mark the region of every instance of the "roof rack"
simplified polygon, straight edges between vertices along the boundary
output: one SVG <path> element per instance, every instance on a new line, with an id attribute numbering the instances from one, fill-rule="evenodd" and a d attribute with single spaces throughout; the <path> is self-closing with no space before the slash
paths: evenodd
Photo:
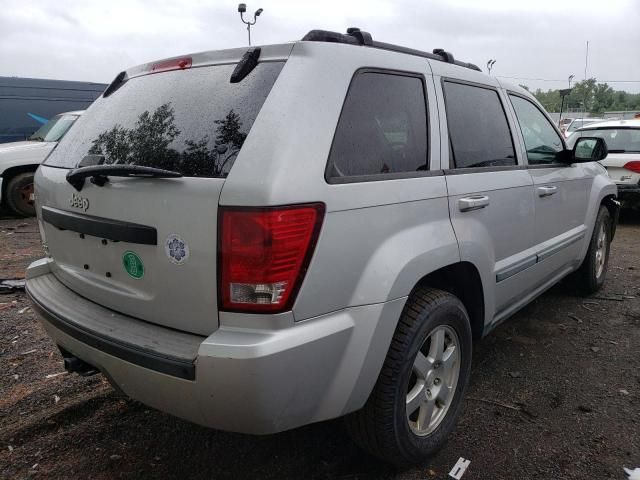
<path id="1" fill-rule="evenodd" d="M 385 50 L 408 54 L 453 64 L 463 67 L 478 71 L 482 71 L 479 67 L 473 64 L 455 60 L 453 54 L 442 49 L 434 49 L 432 53 L 396 45 L 372 40 L 371 34 L 355 27 L 347 28 L 347 33 L 343 34 L 336 32 L 321 30 L 310 30 L 302 39 L 302 41 L 311 41 L 347 44 L 365 46 Z"/>

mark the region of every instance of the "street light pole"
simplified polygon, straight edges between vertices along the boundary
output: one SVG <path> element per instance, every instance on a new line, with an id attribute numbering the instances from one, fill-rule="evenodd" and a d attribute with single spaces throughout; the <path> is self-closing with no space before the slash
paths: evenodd
<path id="1" fill-rule="evenodd" d="M 257 17 L 260 16 L 264 9 L 260 8 L 254 13 L 253 21 L 246 21 L 243 16 L 244 13 L 246 13 L 246 4 L 240 3 L 238 6 L 238 12 L 240 13 L 241 21 L 247 25 L 248 39 L 249 47 L 251 44 L 251 26 L 256 25 Z"/>
<path id="2" fill-rule="evenodd" d="M 568 78 L 568 82 L 569 86 L 568 84 L 569 90 L 571 87 L 571 83 L 574 77 L 574 76 L 572 73 Z"/>

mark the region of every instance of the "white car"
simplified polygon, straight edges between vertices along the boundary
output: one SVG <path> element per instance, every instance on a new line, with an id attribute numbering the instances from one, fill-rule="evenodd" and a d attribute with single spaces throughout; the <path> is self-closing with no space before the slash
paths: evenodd
<path id="1" fill-rule="evenodd" d="M 40 164 L 56 146 L 59 141 L 84 111 L 72 111 L 57 115 L 39 129 L 25 141 L 9 143 L 0 145 L 0 203 L 18 215 L 27 216 L 35 216 L 34 198 L 33 175 Z"/>
<path id="2" fill-rule="evenodd" d="M 607 145 L 609 153 L 605 160 L 599 161 L 607 170 L 609 175 L 618 186 L 619 198 L 626 207 L 640 207 L 640 120 L 612 120 L 589 125 L 579 129 L 571 137 L 568 142 L 571 148 L 579 137 L 599 137 L 604 139 Z"/>
<path id="3" fill-rule="evenodd" d="M 578 118 L 570 120 L 571 122 L 563 126 L 563 133 L 567 139 L 577 130 L 588 125 L 605 121 L 607 119 L 601 118 Z"/>

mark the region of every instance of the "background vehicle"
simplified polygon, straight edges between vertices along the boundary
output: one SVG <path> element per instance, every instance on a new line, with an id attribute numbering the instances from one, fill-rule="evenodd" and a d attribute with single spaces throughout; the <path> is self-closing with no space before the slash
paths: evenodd
<path id="1" fill-rule="evenodd" d="M 472 338 L 479 338 L 574 270 L 584 290 L 596 291 L 604 281 L 617 210 L 615 185 L 595 161 L 603 157 L 603 140 L 581 139 L 585 157 L 576 159 L 549 118 L 527 90 L 505 84 L 439 49 L 432 54 L 374 41 L 369 34 L 352 28 L 347 35 L 314 30 L 297 43 L 209 52 L 159 61 L 122 71 L 37 171 L 38 215 L 47 257 L 28 268 L 27 290 L 47 331 L 60 347 L 69 370 L 103 372 L 130 397 L 205 426 L 262 435 L 346 415 L 350 434 L 369 452 L 394 463 L 415 462 L 436 451 L 453 429 L 470 375 Z"/>
<path id="2" fill-rule="evenodd" d="M 56 115 L 66 111 L 84 110 L 97 98 L 101 95 L 107 85 L 99 83 L 43 79 L 12 77 L 0 77 L 0 140 L 0 144 L 25 140 L 43 125 Z"/>
<path id="3" fill-rule="evenodd" d="M 616 183 L 618 187 L 619 197 L 625 207 L 640 208 L 640 120 L 614 120 L 590 125 L 579 129 L 571 137 L 568 142 L 571 147 L 578 138 L 586 136 L 602 138 L 606 141 L 609 151 L 608 157 L 600 162 L 607 170 L 609 175 Z"/>
<path id="4" fill-rule="evenodd" d="M 16 214 L 26 216 L 35 216 L 34 199 L 33 175 L 40 164 L 55 147 L 57 143 L 72 126 L 83 111 L 75 111 L 57 115 L 39 129 L 25 141 L 11 143 L 0 145 L 0 203 L 6 206 Z"/>
<path id="5" fill-rule="evenodd" d="M 605 121 L 605 119 L 601 118 L 575 118 L 569 123 L 565 125 L 565 129 L 563 131 L 565 138 L 569 138 L 571 134 L 581 127 L 594 123 Z"/>
<path id="6" fill-rule="evenodd" d="M 566 117 L 561 119 L 559 123 L 559 127 L 560 131 L 564 133 L 564 130 L 565 132 L 567 126 L 575 119 L 570 117 Z"/>

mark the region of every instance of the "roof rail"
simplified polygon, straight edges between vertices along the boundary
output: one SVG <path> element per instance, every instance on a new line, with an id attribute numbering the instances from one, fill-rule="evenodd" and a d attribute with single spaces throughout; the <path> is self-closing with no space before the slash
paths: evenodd
<path id="1" fill-rule="evenodd" d="M 442 49 L 434 49 L 432 53 L 396 45 L 372 40 L 371 34 L 355 27 L 347 28 L 347 34 L 323 30 L 310 30 L 302 39 L 302 41 L 311 41 L 347 44 L 365 46 L 385 50 L 408 54 L 453 64 L 481 72 L 480 68 L 472 63 L 468 63 L 455 60 L 453 54 Z"/>

